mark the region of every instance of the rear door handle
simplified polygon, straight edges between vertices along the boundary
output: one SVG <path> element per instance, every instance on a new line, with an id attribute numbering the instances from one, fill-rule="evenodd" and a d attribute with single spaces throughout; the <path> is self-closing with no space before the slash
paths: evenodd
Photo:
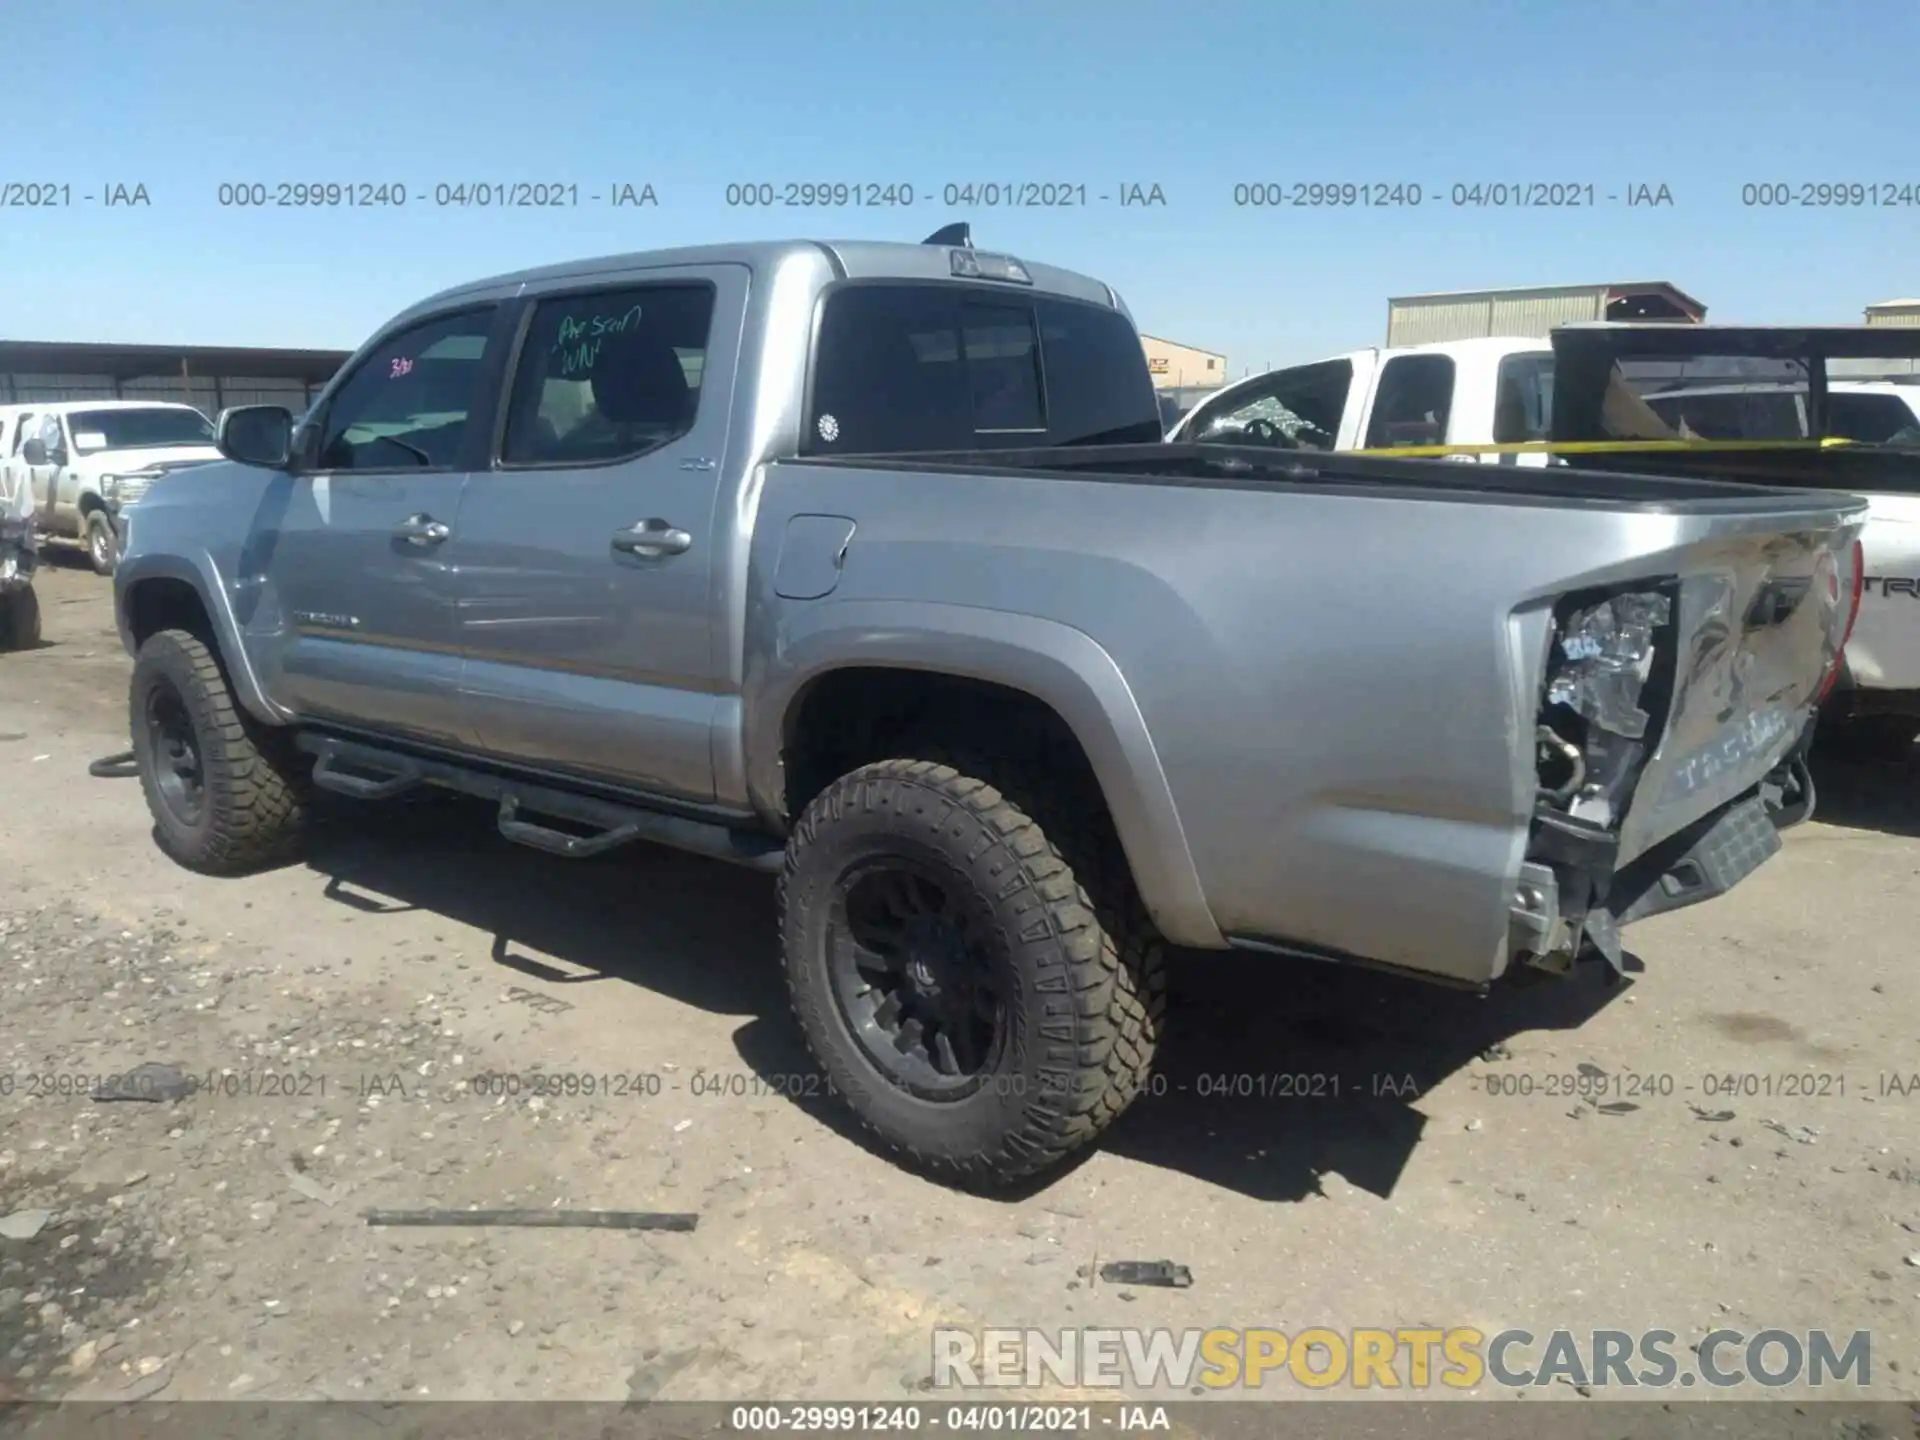
<path id="1" fill-rule="evenodd" d="M 416 546 L 424 547 L 438 544 L 449 538 L 451 531 L 449 526 L 424 513 L 414 515 L 397 527 L 393 533 L 396 537 Z"/>
<path id="2" fill-rule="evenodd" d="M 685 552 L 693 544 L 689 532 L 673 527 L 665 520 L 655 517 L 637 523 L 629 528 L 615 532 L 611 540 L 612 547 L 619 552 L 647 556 L 676 555 Z"/>

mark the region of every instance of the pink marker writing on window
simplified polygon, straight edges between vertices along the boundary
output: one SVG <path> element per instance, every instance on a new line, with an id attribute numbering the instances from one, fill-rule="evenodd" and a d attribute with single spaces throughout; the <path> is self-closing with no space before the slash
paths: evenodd
<path id="1" fill-rule="evenodd" d="M 408 374 L 413 368 L 414 363 L 410 358 L 396 357 L 391 361 L 390 378 L 397 378 Z"/>

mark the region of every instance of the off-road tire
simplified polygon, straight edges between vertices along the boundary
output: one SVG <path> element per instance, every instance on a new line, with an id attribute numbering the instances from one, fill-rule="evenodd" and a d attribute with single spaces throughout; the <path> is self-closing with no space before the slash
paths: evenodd
<path id="1" fill-rule="evenodd" d="M 28 584 L 12 590 L 0 591 L 0 652 L 26 650 L 38 647 L 42 635 L 40 606 L 37 592 Z"/>
<path id="2" fill-rule="evenodd" d="M 130 728 L 136 762 L 160 849 L 185 868 L 209 875 L 240 875 L 297 859 L 309 816 L 310 786 L 306 770 L 284 736 L 262 726 L 238 706 L 218 657 L 198 636 L 180 629 L 154 633 L 138 649 L 130 689 Z M 194 734 L 203 780 L 203 798 L 197 823 L 184 823 L 167 805 L 157 789 L 155 752 L 146 719 L 147 696 L 158 686 L 170 686 L 184 706 Z"/>
<path id="3" fill-rule="evenodd" d="M 841 777 L 806 807 L 788 842 L 779 899 L 785 970 L 795 1015 L 816 1061 L 863 1125 L 893 1157 L 935 1179 L 971 1188 L 1001 1188 L 1046 1171 L 1096 1140 L 1136 1098 L 1149 1079 L 1165 1011 L 1164 944 L 1143 907 L 1105 814 L 1031 766 L 964 755 L 876 761 Z M 890 1081 L 867 1057 L 834 991 L 827 936 L 839 878 L 852 863 L 901 852 L 941 868 L 993 921 L 984 932 L 1007 991 L 1008 1034 L 995 1069 L 964 1099 L 925 1101 Z"/>
<path id="4" fill-rule="evenodd" d="M 89 565 L 97 575 L 112 576 L 117 566 L 120 541 L 112 519 L 105 511 L 95 510 L 87 515 L 83 533 Z"/>

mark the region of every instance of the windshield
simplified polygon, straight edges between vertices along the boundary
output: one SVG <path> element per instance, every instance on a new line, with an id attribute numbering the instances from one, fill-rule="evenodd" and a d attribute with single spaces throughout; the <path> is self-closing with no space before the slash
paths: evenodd
<path id="1" fill-rule="evenodd" d="M 199 411 L 185 407 L 157 406 L 149 408 L 120 408 L 72 412 L 66 418 L 75 451 L 81 453 L 200 445 L 213 446 L 214 440 L 213 424 Z"/>

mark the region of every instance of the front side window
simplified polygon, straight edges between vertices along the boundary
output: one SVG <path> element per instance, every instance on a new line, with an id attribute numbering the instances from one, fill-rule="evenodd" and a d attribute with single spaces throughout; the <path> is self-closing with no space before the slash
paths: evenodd
<path id="1" fill-rule="evenodd" d="M 33 438 L 35 417 L 31 412 L 20 416 L 17 424 L 17 428 L 12 437 L 11 444 L 8 454 L 18 454 L 28 439 Z"/>
<path id="2" fill-rule="evenodd" d="M 328 401 L 315 467 L 320 470 L 448 469 L 458 465 L 469 416 L 480 399 L 485 358 L 495 311 L 490 307 L 432 319 L 393 335 L 379 345 Z"/>
<path id="3" fill-rule="evenodd" d="M 69 414 L 68 423 L 77 453 L 84 454 L 98 451 L 183 446 L 211 446 L 214 441 L 213 425 L 204 414 L 192 408 L 158 406 L 77 411 Z"/>
<path id="4" fill-rule="evenodd" d="M 1265 444 L 1327 452 L 1336 446 L 1352 381 L 1351 361 L 1337 360 L 1283 369 L 1241 389 L 1206 402 L 1194 415 L 1187 434 L 1192 441 L 1234 444 Z"/>
<path id="5" fill-rule="evenodd" d="M 516 465 L 600 463 L 647 453 L 689 432 L 697 414 L 716 296 L 713 286 L 700 283 L 643 286 L 554 298 L 538 303 L 519 355 L 511 388 L 502 461 Z"/>
<path id="6" fill-rule="evenodd" d="M 1445 444 L 1455 379 L 1454 361 L 1446 355 L 1405 355 L 1390 359 L 1382 370 L 1365 443 L 1367 448 L 1393 448 Z"/>

